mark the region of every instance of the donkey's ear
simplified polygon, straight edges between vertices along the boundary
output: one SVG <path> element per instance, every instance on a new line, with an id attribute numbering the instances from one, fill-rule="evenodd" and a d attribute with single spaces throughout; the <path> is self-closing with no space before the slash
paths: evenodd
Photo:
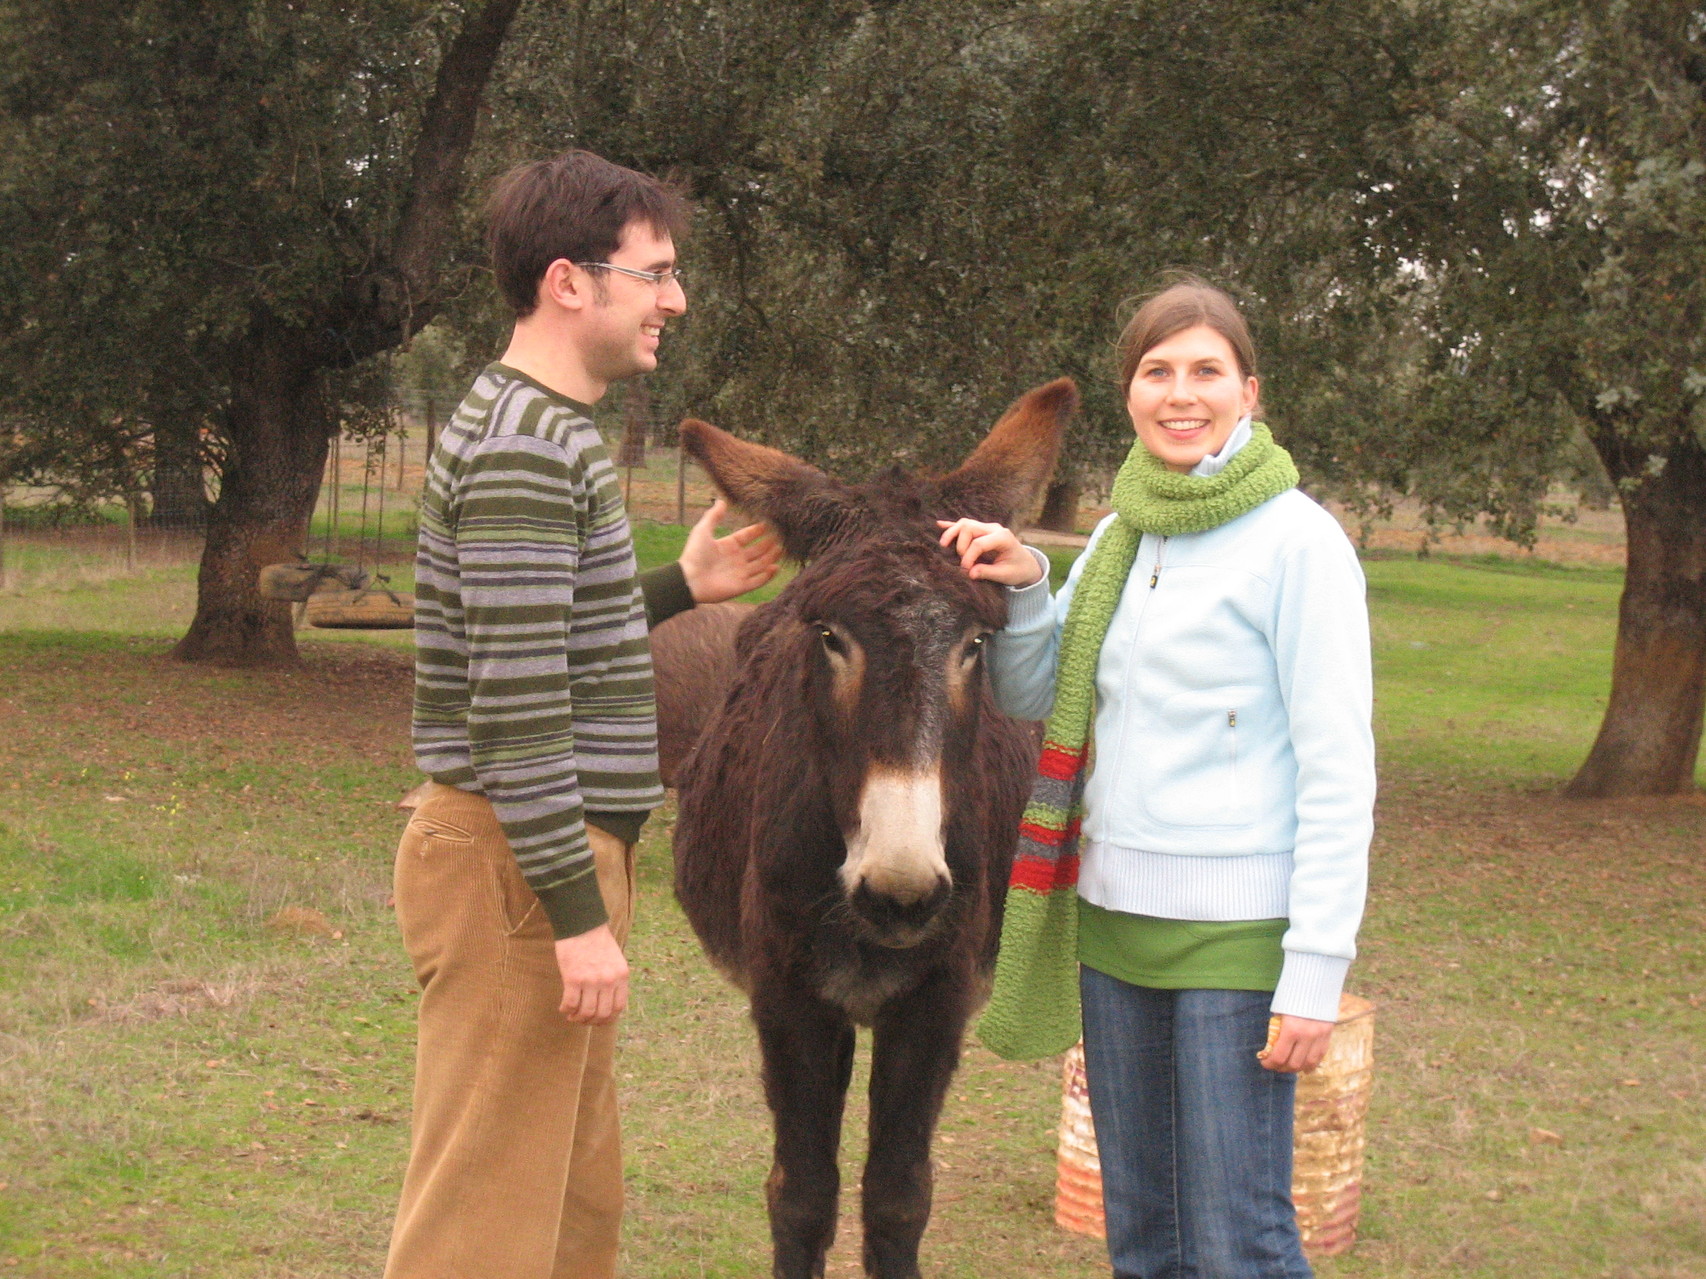
<path id="1" fill-rule="evenodd" d="M 838 482 L 808 464 L 775 449 L 741 440 L 701 420 L 685 419 L 679 428 L 686 451 L 707 471 L 719 492 L 736 506 L 768 522 L 776 531 L 787 554 L 800 562 L 810 558 L 849 527 L 857 519 L 858 507 L 851 493 Z"/>
<path id="2" fill-rule="evenodd" d="M 938 512 L 948 518 L 966 517 L 1005 524 L 1027 508 L 1053 473 L 1065 427 L 1078 405 L 1079 395 L 1071 378 L 1060 378 L 1030 391 L 1015 401 L 980 445 L 958 469 L 934 483 Z"/>

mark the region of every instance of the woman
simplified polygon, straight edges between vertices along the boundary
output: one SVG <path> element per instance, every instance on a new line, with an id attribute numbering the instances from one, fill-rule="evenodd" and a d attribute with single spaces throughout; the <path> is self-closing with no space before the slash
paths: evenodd
<path id="1" fill-rule="evenodd" d="M 1299 491 L 1292 459 L 1252 417 L 1259 400 L 1251 336 L 1229 296 L 1190 278 L 1143 304 L 1120 336 L 1121 385 L 1137 439 L 1113 486 L 1113 513 L 1098 526 L 1058 597 L 1050 599 L 1045 560 L 1000 526 L 958 519 L 941 533 L 970 576 L 1010 587 L 1010 622 L 991 645 L 989 673 L 1000 705 L 1015 716 L 1050 719 L 1013 876 L 994 995 L 980 1031 L 995 1050 L 1020 1058 L 1062 1051 L 1077 1035 L 1079 993 L 1091 1105 L 1101 1157 L 1110 1254 L 1117 1279 L 1246 1279 L 1307 1276 L 1290 1199 L 1294 1074 L 1318 1065 L 1331 1033 L 1363 906 L 1374 791 L 1369 643 L 1363 580 L 1353 549 L 1332 516 Z"/>

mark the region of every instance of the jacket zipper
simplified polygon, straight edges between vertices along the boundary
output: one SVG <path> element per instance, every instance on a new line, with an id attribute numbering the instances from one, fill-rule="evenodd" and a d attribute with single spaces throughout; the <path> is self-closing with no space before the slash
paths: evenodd
<path id="1" fill-rule="evenodd" d="M 1235 708 L 1227 708 L 1227 726 L 1232 732 L 1232 793 L 1234 799 L 1239 791 L 1239 711 Z"/>
<path id="2" fill-rule="evenodd" d="M 1232 785 L 1235 798 L 1239 785 L 1239 755 L 1237 725 L 1237 710 L 1230 707 L 1227 711 L 1227 722 L 1229 727 L 1231 742 Z"/>
<path id="3" fill-rule="evenodd" d="M 1162 567 L 1167 536 L 1162 536 L 1157 545 L 1155 562 L 1152 570 L 1152 574 L 1148 584 L 1150 589 L 1154 589 L 1157 585 Z"/>

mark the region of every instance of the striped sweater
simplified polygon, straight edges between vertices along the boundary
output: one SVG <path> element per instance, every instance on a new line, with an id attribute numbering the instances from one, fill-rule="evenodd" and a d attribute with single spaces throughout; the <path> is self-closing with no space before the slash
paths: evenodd
<path id="1" fill-rule="evenodd" d="M 499 363 L 486 368 L 445 428 L 429 465 L 421 514 L 416 582 L 416 676 L 413 737 L 417 764 L 435 780 L 489 797 L 525 879 L 539 897 L 558 938 L 577 935 L 606 921 L 585 829 L 587 810 L 641 816 L 663 801 L 657 769 L 655 708 L 645 608 L 616 472 L 587 409 Z"/>

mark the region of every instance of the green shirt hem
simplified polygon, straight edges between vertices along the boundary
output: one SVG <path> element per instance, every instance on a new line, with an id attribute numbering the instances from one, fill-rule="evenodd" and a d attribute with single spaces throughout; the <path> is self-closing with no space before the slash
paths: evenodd
<path id="1" fill-rule="evenodd" d="M 637 844 L 644 824 L 649 816 L 649 811 L 615 811 L 611 812 L 589 811 L 584 814 L 586 824 L 608 833 L 627 845 Z"/>
<path id="2" fill-rule="evenodd" d="M 1162 989 L 1231 989 L 1273 992 L 1277 986 L 1284 960 L 1281 941 L 1290 921 L 1283 919 L 1243 921 L 1200 921 L 1165 919 L 1105 909 L 1079 898 L 1079 960 L 1083 965 L 1133 985 Z"/>

